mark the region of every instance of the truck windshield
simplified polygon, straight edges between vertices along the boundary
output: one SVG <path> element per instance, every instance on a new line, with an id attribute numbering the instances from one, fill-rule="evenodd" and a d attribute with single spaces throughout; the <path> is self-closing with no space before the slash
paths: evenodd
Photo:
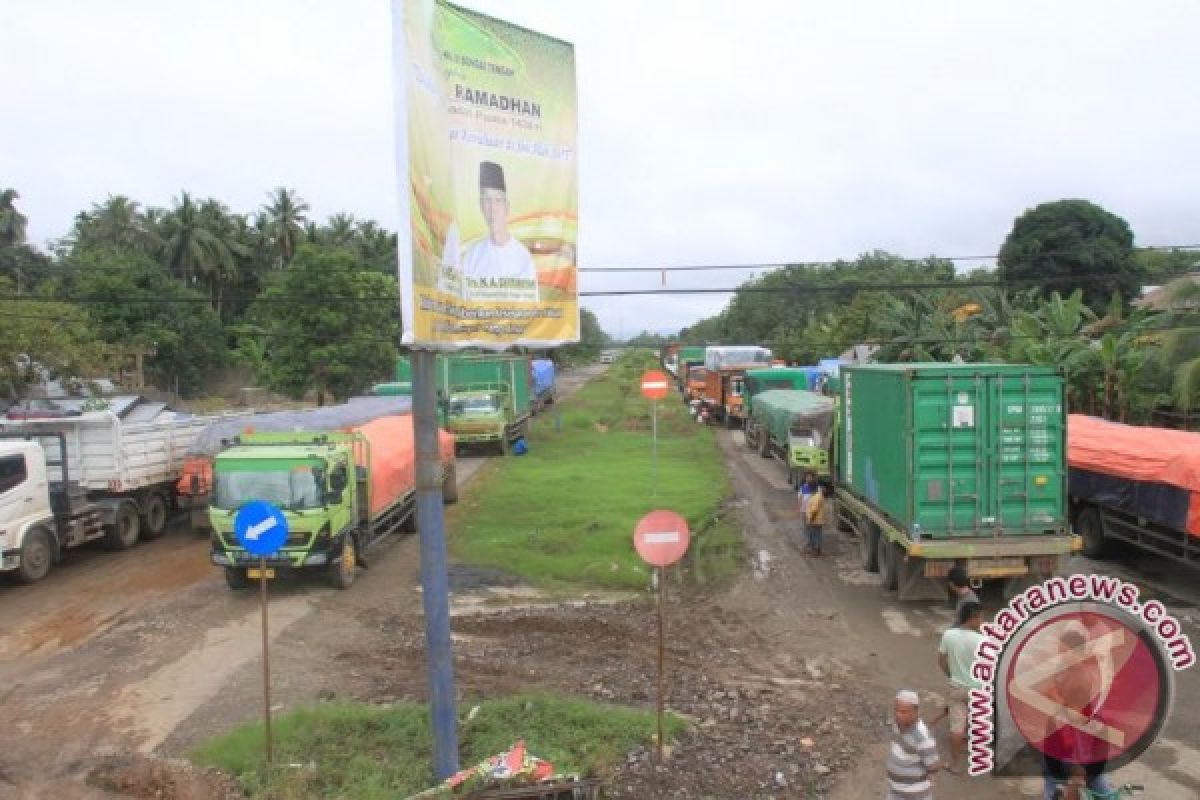
<path id="1" fill-rule="evenodd" d="M 500 410 L 496 395 L 486 394 L 487 395 L 452 396 L 449 405 L 449 414 L 454 415 L 495 413 Z"/>
<path id="2" fill-rule="evenodd" d="M 302 509 L 322 507 L 322 491 L 316 472 L 310 469 L 282 471 L 219 471 L 215 477 L 215 488 L 214 507 L 224 509 L 235 509 L 252 500 L 265 501 L 286 509 Z"/>
<path id="3" fill-rule="evenodd" d="M 791 443 L 793 446 L 814 447 L 821 447 L 820 434 L 811 428 L 798 426 L 792 428 L 790 432 Z"/>

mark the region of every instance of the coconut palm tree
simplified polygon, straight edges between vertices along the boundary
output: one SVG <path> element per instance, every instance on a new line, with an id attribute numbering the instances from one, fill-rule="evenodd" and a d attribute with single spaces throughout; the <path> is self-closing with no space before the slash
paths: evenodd
<path id="1" fill-rule="evenodd" d="M 236 269 L 234 252 L 230 247 L 231 240 L 227 240 L 216 228 L 220 225 L 215 217 L 214 200 L 198 206 L 186 191 L 177 198 L 175 208 L 164 217 L 162 223 L 164 238 L 164 263 L 169 272 L 192 286 L 201 277 L 211 281 L 213 275 L 230 274 Z"/>
<path id="2" fill-rule="evenodd" d="M 1161 344 L 1160 355 L 1163 365 L 1172 372 L 1174 400 L 1179 409 L 1187 413 L 1200 405 L 1200 280 L 1193 276 L 1187 276 L 1173 282 L 1166 287 L 1167 308 L 1156 318 L 1153 326 L 1161 331 Z"/>
<path id="3" fill-rule="evenodd" d="M 267 215 L 268 225 L 266 232 L 270 239 L 276 254 L 278 268 L 286 267 L 294 256 L 297 245 L 303 239 L 309 206 L 295 191 L 284 187 L 278 187 L 268 195 L 270 202 L 262 206 L 262 211 Z"/>

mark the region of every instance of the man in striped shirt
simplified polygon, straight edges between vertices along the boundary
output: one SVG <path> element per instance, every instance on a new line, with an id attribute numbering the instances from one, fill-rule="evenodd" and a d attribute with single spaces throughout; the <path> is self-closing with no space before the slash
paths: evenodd
<path id="1" fill-rule="evenodd" d="M 915 691 L 903 690 L 897 693 L 895 700 L 893 733 L 887 760 L 888 792 L 886 796 L 887 800 L 932 800 L 932 776 L 938 768 L 939 760 L 936 744 L 925 725 L 919 718 L 919 699 Z"/>

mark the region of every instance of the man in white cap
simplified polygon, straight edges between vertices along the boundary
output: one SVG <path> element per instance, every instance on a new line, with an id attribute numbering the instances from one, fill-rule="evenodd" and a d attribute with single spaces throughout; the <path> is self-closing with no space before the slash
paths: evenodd
<path id="1" fill-rule="evenodd" d="M 887 758 L 888 800 L 932 800 L 932 775 L 938 770 L 939 760 L 936 743 L 923 722 L 919 719 L 919 698 L 915 691 L 901 690 L 895 696 L 893 734 Z"/>
<path id="2" fill-rule="evenodd" d="M 487 236 L 470 246 L 464 254 L 462 268 L 465 298 L 473 300 L 539 301 L 536 265 L 528 249 L 508 232 L 509 205 L 503 168 L 498 164 L 486 161 L 480 163 L 480 208 L 488 229 Z"/>

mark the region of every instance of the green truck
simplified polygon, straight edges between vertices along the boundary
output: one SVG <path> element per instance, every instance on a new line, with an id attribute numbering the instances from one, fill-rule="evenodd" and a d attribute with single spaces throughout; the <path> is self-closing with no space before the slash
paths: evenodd
<path id="1" fill-rule="evenodd" d="M 681 392 L 686 398 L 689 369 L 693 367 L 704 367 L 706 346 L 681 346 L 678 351 L 676 377 Z"/>
<path id="2" fill-rule="evenodd" d="M 456 443 L 461 447 L 480 445 L 494 446 L 500 454 L 508 453 L 513 442 L 527 434 L 528 422 L 534 411 L 533 368 L 529 356 L 514 354 L 437 354 L 435 361 L 436 388 L 444 426 L 455 436 Z M 395 382 L 376 385 L 372 391 L 376 394 L 411 394 L 412 364 L 406 356 L 397 360 Z"/>
<path id="3" fill-rule="evenodd" d="M 1069 531 L 1066 506 L 1065 415 L 1064 380 L 1054 368 L 1019 365 L 930 363 L 842 367 L 838 408 L 836 472 L 839 523 L 857 533 L 863 569 L 881 573 L 885 589 L 899 591 L 900 598 L 945 597 L 945 577 L 954 565 L 963 565 L 972 581 L 1001 580 L 1008 596 L 1054 573 L 1062 557 L 1080 548 L 1080 540 Z"/>
<path id="4" fill-rule="evenodd" d="M 768 389 L 753 396 L 753 404 L 745 425 L 745 441 L 748 447 L 756 451 L 764 458 L 776 458 L 784 465 L 791 485 L 798 485 L 806 471 L 812 470 L 821 477 L 830 478 L 830 452 L 835 421 L 835 403 L 833 399 L 807 390 L 779 389 Z"/>
<path id="5" fill-rule="evenodd" d="M 214 488 L 209 506 L 212 563 L 223 568 L 228 585 L 234 589 L 244 588 L 264 565 L 270 578 L 276 571 L 323 570 L 334 587 L 347 588 L 354 582 L 357 566 L 365 563 L 365 552 L 389 534 L 415 528 L 415 452 L 412 415 L 385 416 L 345 431 L 246 433 L 235 436 L 213 461 Z M 278 506 L 288 523 L 288 536 L 281 550 L 263 560 L 240 547 L 234 532 L 236 514 L 242 506 L 255 499 Z M 444 500 L 453 503 L 457 498 L 456 469 L 453 438 L 439 430 Z"/>
<path id="6" fill-rule="evenodd" d="M 755 396 L 767 390 L 778 389 L 807 390 L 811 388 L 808 374 L 806 368 L 786 367 L 772 367 L 745 371 L 746 405 L 747 419 L 753 414 L 753 405 Z"/>

